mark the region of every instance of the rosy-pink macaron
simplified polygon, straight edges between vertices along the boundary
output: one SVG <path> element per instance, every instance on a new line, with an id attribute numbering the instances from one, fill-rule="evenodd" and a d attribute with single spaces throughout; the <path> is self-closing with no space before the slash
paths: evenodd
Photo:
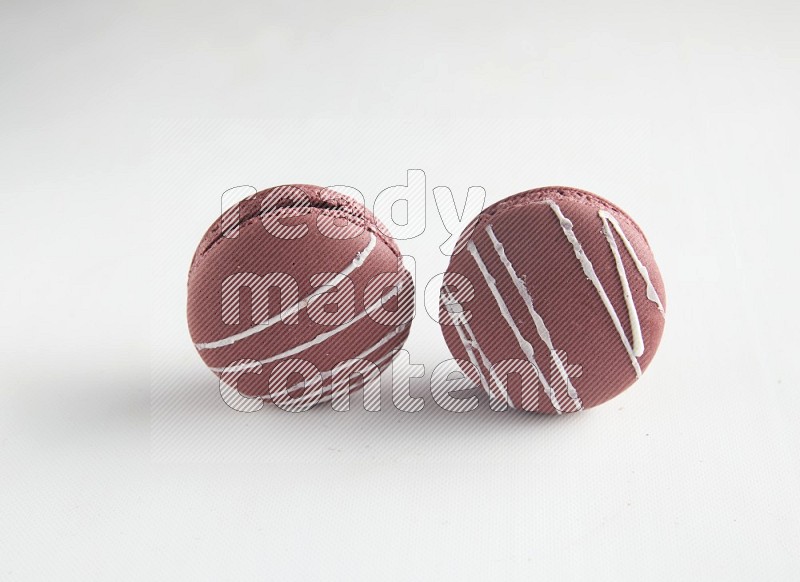
<path id="1" fill-rule="evenodd" d="M 573 188 L 548 186 L 513 195 L 484 210 L 463 232 L 446 272 L 440 298 L 440 321 L 445 340 L 467 376 L 491 395 L 493 408 L 509 406 L 544 413 L 572 412 L 598 405 L 618 395 L 638 379 L 651 362 L 661 339 L 665 321 L 665 295 L 663 281 L 647 239 L 634 221 L 618 207 L 596 195 Z"/>
<path id="2" fill-rule="evenodd" d="M 223 382 L 243 397 L 255 397 L 304 407 L 330 399 L 335 389 L 347 392 L 360 386 L 358 381 L 385 368 L 408 335 L 413 311 L 413 282 L 401 262 L 399 249 L 384 227 L 367 208 L 350 198 L 326 188 L 304 185 L 272 187 L 249 197 L 215 221 L 199 244 L 189 271 L 187 311 L 190 335 L 202 359 Z"/>

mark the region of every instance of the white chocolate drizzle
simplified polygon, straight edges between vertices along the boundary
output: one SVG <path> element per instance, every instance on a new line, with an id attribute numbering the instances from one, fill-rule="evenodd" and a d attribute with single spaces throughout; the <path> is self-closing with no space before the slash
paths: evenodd
<path id="1" fill-rule="evenodd" d="M 647 298 L 656 304 L 660 312 L 664 313 L 662 304 L 649 276 L 647 269 L 637 256 L 633 247 L 615 218 L 605 210 L 600 210 L 598 214 L 602 222 L 602 230 L 612 252 L 622 288 L 631 327 L 632 343 L 627 337 L 619 317 L 594 269 L 591 261 L 583 249 L 574 231 L 572 222 L 566 217 L 555 202 L 548 200 L 547 202 L 557 218 L 566 238 L 570 243 L 584 273 L 596 289 L 598 295 L 607 311 L 628 355 L 636 374 L 637 378 L 641 377 L 642 371 L 637 359 L 645 350 L 640 321 L 632 295 L 629 282 L 618 246 L 609 225 L 611 224 L 622 240 L 626 249 L 647 286 Z"/>
<path id="2" fill-rule="evenodd" d="M 491 361 L 482 349 L 463 312 L 455 312 L 448 308 L 451 304 L 460 306 L 446 286 L 442 286 L 442 290 L 446 301 L 445 308 L 456 330 L 470 360 L 478 373 L 482 385 L 487 394 L 492 398 L 498 399 L 497 393 L 501 394 L 498 400 L 503 401 L 511 408 L 515 408 L 502 381 L 498 376 Z M 496 391 L 492 389 L 490 383 L 485 376 L 475 354 L 477 352 L 483 364 L 489 372 L 496 385 Z"/>
<path id="3" fill-rule="evenodd" d="M 401 282 L 360 313 L 354 317 L 334 328 L 325 332 L 319 334 L 310 340 L 296 346 L 278 354 L 266 358 L 259 361 L 253 361 L 237 365 L 218 368 L 209 368 L 215 372 L 223 372 L 228 373 L 246 370 L 258 367 L 263 364 L 268 364 L 295 355 L 321 343 L 338 334 L 359 321 L 383 305 L 386 301 L 399 294 L 403 287 Z"/>
<path id="4" fill-rule="evenodd" d="M 288 396 L 289 393 L 305 386 L 306 390 L 314 386 L 312 391 L 299 397 L 293 404 L 302 404 L 313 399 L 318 395 L 321 395 L 319 402 L 325 402 L 331 399 L 335 390 L 346 381 L 351 379 L 348 377 L 333 383 L 330 387 L 330 393 L 326 395 L 322 395 L 326 390 L 323 382 L 335 374 L 336 369 L 332 369 L 320 373 L 315 380 L 308 383 L 301 381 L 288 388 L 284 388 L 273 393 L 270 393 L 269 398 L 274 399 Z M 382 338 L 377 342 L 352 358 L 357 360 L 366 358 L 370 354 L 376 351 L 405 330 L 408 326 L 408 323 L 397 326 L 393 331 Z M 388 352 L 372 363 L 379 367 L 389 359 L 394 357 L 394 350 Z"/>
<path id="5" fill-rule="evenodd" d="M 282 321 L 306 308 L 321 297 L 333 287 L 337 285 L 358 268 L 362 266 L 376 246 L 377 241 L 375 235 L 370 232 L 370 239 L 365 248 L 358 252 L 352 261 L 340 272 L 335 275 L 323 285 L 297 303 L 287 307 L 279 313 L 271 317 L 267 320 L 243 331 L 219 340 L 208 342 L 196 343 L 195 347 L 199 350 L 213 349 L 231 345 L 236 342 L 261 332 L 278 322 Z"/>
<path id="6" fill-rule="evenodd" d="M 559 403 L 555 392 L 548 382 L 545 376 L 539 367 L 536 361 L 533 347 L 531 343 L 523 337 L 520 330 L 514 321 L 506 304 L 496 285 L 496 280 L 489 272 L 477 248 L 471 239 L 467 244 L 467 248 L 474 259 L 496 302 L 503 317 L 511 329 L 519 345 L 535 372 L 538 378 L 557 413 L 561 415 L 561 407 Z"/>
<path id="7" fill-rule="evenodd" d="M 554 364 L 559 374 L 566 384 L 568 394 L 572 400 L 577 410 L 582 410 L 582 403 L 576 390 L 571 382 L 563 361 L 559 352 L 554 345 L 549 331 L 542 317 L 535 309 L 532 298 L 524 281 L 519 277 L 506 253 L 503 245 L 494 232 L 490 224 L 485 229 L 493 244 L 495 250 L 527 308 L 529 314 L 534 323 L 540 338 L 546 345 L 551 355 Z"/>
<path id="8" fill-rule="evenodd" d="M 664 309 L 656 290 L 650 278 L 649 273 L 646 267 L 641 261 L 633 248 L 631 243 L 625 234 L 616 218 L 605 210 L 600 210 L 599 215 L 606 227 L 609 221 L 622 240 L 625 247 L 629 255 L 646 284 L 646 294 L 648 299 L 657 305 L 657 307 L 663 315 Z"/>

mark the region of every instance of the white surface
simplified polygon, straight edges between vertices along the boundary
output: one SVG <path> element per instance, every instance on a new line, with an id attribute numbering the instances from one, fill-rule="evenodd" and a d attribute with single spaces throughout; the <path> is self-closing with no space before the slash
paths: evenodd
<path id="1" fill-rule="evenodd" d="M 800 446 L 796 240 L 800 79 L 797 4 L 773 2 L 541 3 L 400 5 L 388 11 L 367 3 L 142 4 L 118 9 L 107 3 L 4 4 L 0 16 L 2 58 L 3 259 L 0 430 L 0 580 L 271 579 L 275 580 L 790 579 L 800 572 Z M 447 258 L 434 250 L 446 237 L 430 191 L 448 185 L 461 203 L 469 186 L 484 186 L 488 204 L 526 188 L 554 184 L 580 186 L 610 198 L 635 216 L 649 237 L 666 282 L 668 322 L 661 350 L 639 384 L 607 405 L 563 419 L 479 410 L 461 415 L 440 410 L 429 397 L 420 413 L 384 411 L 237 414 L 225 407 L 188 337 L 184 320 L 185 276 L 194 246 L 219 209 L 220 193 L 233 186 L 300 182 L 357 186 L 367 198 L 404 180 L 412 167 L 425 170 L 429 213 L 426 234 L 402 245 L 416 259 L 418 287 L 446 267 Z M 407 346 L 413 363 L 425 363 L 427 382 L 435 365 L 448 357 L 441 334 L 420 306 Z"/>

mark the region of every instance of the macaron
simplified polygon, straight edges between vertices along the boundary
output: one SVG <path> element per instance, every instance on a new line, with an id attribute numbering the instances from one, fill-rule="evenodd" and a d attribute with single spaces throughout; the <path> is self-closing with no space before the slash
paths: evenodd
<path id="1" fill-rule="evenodd" d="M 597 406 L 617 396 L 640 378 L 654 357 L 664 330 L 666 301 L 663 281 L 646 236 L 632 218 L 617 206 L 590 192 L 570 187 L 544 187 L 515 194 L 483 210 L 462 233 L 443 279 L 440 297 L 440 324 L 446 343 L 467 377 L 487 390 L 493 409 L 515 408 L 550 414 L 570 413 Z"/>
<path id="2" fill-rule="evenodd" d="M 402 264 L 399 249 L 385 228 L 366 207 L 349 197 L 326 188 L 308 185 L 286 185 L 257 192 L 226 212 L 213 223 L 199 243 L 188 274 L 187 319 L 192 342 L 206 365 L 220 378 L 223 397 L 234 409 L 257 410 L 268 400 L 286 409 L 301 410 L 331 399 L 335 394 L 346 395 L 387 367 L 408 335 L 414 308 L 413 280 Z"/>

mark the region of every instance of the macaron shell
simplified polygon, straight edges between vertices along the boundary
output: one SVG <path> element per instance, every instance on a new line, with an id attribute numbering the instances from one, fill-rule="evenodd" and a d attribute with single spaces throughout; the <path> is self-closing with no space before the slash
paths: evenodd
<path id="1" fill-rule="evenodd" d="M 399 257 L 400 252 L 394 239 L 390 236 L 386 227 L 369 209 L 346 195 L 324 187 L 304 184 L 291 184 L 272 187 L 255 193 L 224 212 L 210 226 L 199 243 L 190 268 L 190 274 L 197 260 L 203 256 L 216 242 L 230 234 L 230 231 L 252 222 L 265 214 L 280 208 L 315 208 L 339 211 L 344 218 L 349 222 L 371 231 Z"/>

